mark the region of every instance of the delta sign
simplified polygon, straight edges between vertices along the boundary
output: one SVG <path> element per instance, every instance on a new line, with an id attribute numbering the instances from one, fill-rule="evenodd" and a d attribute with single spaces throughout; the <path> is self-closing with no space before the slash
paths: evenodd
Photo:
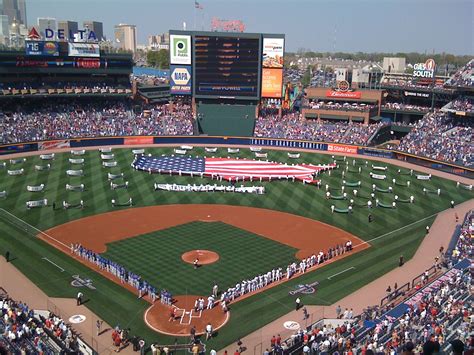
<path id="1" fill-rule="evenodd" d="M 435 69 L 436 65 L 434 60 L 433 59 L 429 59 L 424 63 L 418 63 L 414 65 L 413 77 L 429 78 L 433 78 L 434 76 Z"/>
<path id="2" fill-rule="evenodd" d="M 98 42 L 98 39 L 94 31 L 90 30 L 79 30 L 76 32 L 69 30 L 68 38 L 72 40 L 77 35 L 79 41 Z M 66 31 L 63 29 L 59 29 L 56 31 L 52 29 L 47 28 L 44 32 L 44 40 L 56 40 L 54 39 L 62 40 L 67 40 L 66 35 Z M 29 32 L 28 37 L 30 39 L 37 40 L 41 39 L 39 33 L 34 26 Z"/>

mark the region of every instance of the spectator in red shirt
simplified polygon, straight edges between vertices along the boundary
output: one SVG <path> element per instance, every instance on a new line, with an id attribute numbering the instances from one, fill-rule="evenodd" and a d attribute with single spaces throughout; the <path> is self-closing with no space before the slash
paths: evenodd
<path id="1" fill-rule="evenodd" d="M 272 349 L 274 347 L 276 343 L 276 338 L 274 334 L 271 339 L 271 345 Z"/>

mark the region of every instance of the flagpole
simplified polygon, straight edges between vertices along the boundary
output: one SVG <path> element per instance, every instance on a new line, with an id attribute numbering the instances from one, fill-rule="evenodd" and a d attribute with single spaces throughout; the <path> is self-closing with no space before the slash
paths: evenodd
<path id="1" fill-rule="evenodd" d="M 196 0 L 194 2 L 194 22 L 193 29 L 196 30 Z"/>

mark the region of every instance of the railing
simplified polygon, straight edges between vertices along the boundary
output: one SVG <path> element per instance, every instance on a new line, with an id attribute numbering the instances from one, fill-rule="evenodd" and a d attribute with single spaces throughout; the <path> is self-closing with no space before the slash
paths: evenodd
<path id="1" fill-rule="evenodd" d="M 428 276 L 427 280 L 433 276 L 434 275 L 435 275 L 438 269 L 436 266 L 432 266 L 424 272 L 420 274 L 413 279 L 411 283 L 411 285 L 412 289 L 414 287 L 421 281 L 424 276 L 426 271 L 428 271 Z"/>
<path id="2" fill-rule="evenodd" d="M 382 307 L 400 298 L 403 298 L 410 290 L 410 282 L 406 283 L 390 293 L 388 295 L 381 299 L 380 304 Z"/>

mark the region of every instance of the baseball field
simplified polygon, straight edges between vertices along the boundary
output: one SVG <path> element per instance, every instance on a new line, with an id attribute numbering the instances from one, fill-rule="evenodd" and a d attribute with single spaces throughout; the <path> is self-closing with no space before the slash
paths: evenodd
<path id="1" fill-rule="evenodd" d="M 160 289 L 168 289 L 176 296 L 208 296 L 215 282 L 222 289 L 277 267 L 284 267 L 299 258 L 351 239 L 355 247 L 354 251 L 313 271 L 231 304 L 230 314 L 216 337 L 209 341 L 209 346 L 220 349 L 293 309 L 294 297 L 289 294 L 297 285 L 319 281 L 317 293 L 302 296 L 303 304 L 329 305 L 396 267 L 400 255 L 409 260 L 424 237 L 426 226 L 432 223 L 437 213 L 450 207 L 451 199 L 457 204 L 473 198 L 474 192 L 456 186 L 455 182 L 434 176 L 427 180 L 416 179 L 416 173 L 393 165 L 360 159 L 336 157 L 337 169 L 320 174 L 321 188 L 292 181 L 244 182 L 245 186 L 265 186 L 266 192 L 262 195 L 255 194 L 155 191 L 154 183 L 188 184 L 215 183 L 206 178 L 151 174 L 134 170 L 130 165 L 134 158 L 131 149 L 113 149 L 116 167 L 104 167 L 99 150 L 88 150 L 81 158 L 85 161 L 77 167 L 68 160 L 75 157 L 68 152 L 56 154 L 53 160 L 46 161 L 37 156 L 26 157 L 26 161 L 8 161 L 0 171 L 0 191 L 7 191 L 7 196 L 0 199 L 0 253 L 10 252 L 14 264 L 50 297 L 75 297 L 78 289 L 71 286 L 72 274 L 92 280 L 95 290 L 84 289 L 88 308 L 112 325 L 119 324 L 144 337 L 149 342 L 174 343 L 175 336 L 156 332 L 145 323 L 144 314 L 151 304 L 85 261 L 72 257 L 67 248 L 71 242 L 79 243 L 126 267 Z M 290 159 L 284 150 L 268 150 L 268 159 L 276 162 L 324 164 L 335 162 L 330 155 L 303 152 L 298 160 Z M 195 269 L 181 258 L 183 254 L 195 250 L 210 250 L 220 257 L 214 263 Z M 146 148 L 146 155 L 174 155 L 172 148 Z M 48 199 L 48 207 L 26 209 L 26 201 Z M 366 208 L 374 185 L 380 207 Z M 83 200 L 84 208 L 61 209 L 62 200 L 74 205 Z M 108 173 L 124 176 L 112 182 L 125 187 L 111 189 Z M 237 157 L 253 159 L 255 155 L 248 149 L 241 149 Z M 195 148 L 187 154 L 194 156 L 205 156 L 204 148 Z M 133 206 L 113 206 L 111 201 L 124 202 L 132 198 Z M 84 176 L 67 176 L 66 170 L 81 169 Z M 77 186 L 84 184 L 84 191 L 72 191 L 65 188 L 67 184 Z M 227 157 L 228 151 L 220 147 L 214 156 Z M 30 192 L 26 187 L 42 185 L 44 191 Z M 372 178 L 370 173 L 387 175 L 385 181 Z M 6 171 L 24 169 L 23 174 L 10 176 Z M 352 213 L 346 213 L 350 199 L 354 200 Z M 388 168 L 382 171 L 372 169 L 372 165 Z M 375 219 L 368 223 L 369 212 Z M 46 231 L 40 238 L 36 237 L 40 231 Z M 325 199 L 328 191 L 333 198 Z M 397 208 L 390 208 L 395 200 Z M 53 201 L 58 208 L 52 210 Z M 43 169 L 34 167 L 49 165 Z M 347 199 L 341 198 L 345 191 Z"/>

